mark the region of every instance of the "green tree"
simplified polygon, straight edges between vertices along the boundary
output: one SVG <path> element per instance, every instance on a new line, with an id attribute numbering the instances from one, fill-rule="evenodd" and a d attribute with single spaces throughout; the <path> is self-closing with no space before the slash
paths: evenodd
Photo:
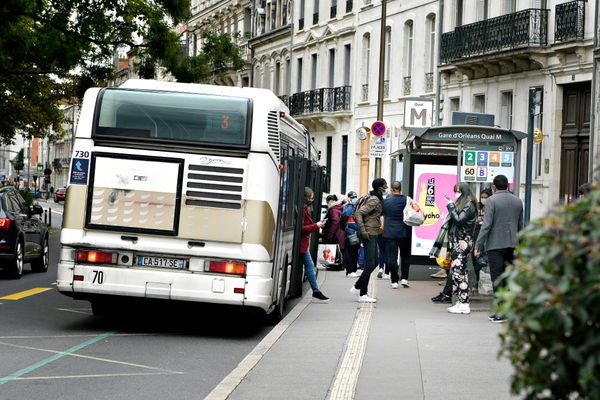
<path id="1" fill-rule="evenodd" d="M 506 271 L 507 289 L 499 293 L 502 313 L 507 316 L 507 324 L 500 336 L 502 342 L 501 353 L 510 359 L 514 367 L 511 390 L 527 399 L 553 399 L 560 400 L 583 399 L 600 400 L 600 273 L 600 186 L 596 185 L 594 190 L 583 198 L 552 211 L 544 217 L 532 222 L 520 236 L 521 244 L 518 249 L 515 265 Z"/>
<path id="2" fill-rule="evenodd" d="M 13 167 L 17 172 L 19 172 L 23 170 L 24 166 L 24 149 L 21 149 L 17 154 L 14 160 Z"/>
<path id="3" fill-rule="evenodd" d="M 19 131 L 30 137 L 46 137 L 50 131 L 62 133 L 61 123 L 64 119 L 59 105 L 67 99 L 80 98 L 88 87 L 105 84 L 112 77 L 114 56 L 124 49 L 133 50 L 138 61 L 136 67 L 143 78 L 154 77 L 156 65 L 162 65 L 180 81 L 191 82 L 206 82 L 223 73 L 223 67 L 238 68 L 244 64 L 230 36 L 206 34 L 207 47 L 201 55 L 183 59 L 181 37 L 173 28 L 190 18 L 190 0 L 157 0 L 153 1 L 133 0 L 3 0 L 0 10 L 0 142 L 10 144 Z"/>

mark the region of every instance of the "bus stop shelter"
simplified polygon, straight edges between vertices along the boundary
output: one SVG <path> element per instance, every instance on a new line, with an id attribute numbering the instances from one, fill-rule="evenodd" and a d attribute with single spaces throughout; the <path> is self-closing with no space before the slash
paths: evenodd
<path id="1" fill-rule="evenodd" d="M 522 139 L 527 138 L 527 133 L 486 126 L 468 125 L 452 125 L 410 130 L 410 134 L 403 143 L 406 147 L 392 155 L 396 162 L 396 179 L 402 181 L 403 193 L 415 199 L 427 216 L 423 225 L 412 229 L 411 255 L 427 257 L 447 214 L 446 203 L 443 196 L 447 195 L 453 198 L 454 185 L 458 182 L 468 182 L 477 196 L 483 188 L 490 188 L 494 177 L 500 174 L 507 176 L 510 188 L 514 190 L 519 188 L 521 144 Z"/>

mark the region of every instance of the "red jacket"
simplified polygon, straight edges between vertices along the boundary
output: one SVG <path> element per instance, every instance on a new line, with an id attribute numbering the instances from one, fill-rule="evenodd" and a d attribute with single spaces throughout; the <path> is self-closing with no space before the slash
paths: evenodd
<path id="1" fill-rule="evenodd" d="M 301 235 L 300 248 L 300 254 L 305 254 L 308 250 L 310 242 L 310 234 L 314 232 L 318 232 L 319 228 L 317 224 L 313 222 L 312 218 L 308 210 L 306 205 L 304 205 L 302 219 Z"/>

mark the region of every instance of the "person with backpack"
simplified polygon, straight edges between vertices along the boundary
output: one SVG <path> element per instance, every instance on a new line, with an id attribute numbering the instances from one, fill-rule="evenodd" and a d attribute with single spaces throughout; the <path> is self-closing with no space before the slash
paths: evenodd
<path id="1" fill-rule="evenodd" d="M 358 266 L 358 257 L 360 246 L 360 242 L 358 228 L 353 216 L 355 205 L 358 199 L 357 193 L 353 191 L 347 192 L 348 203 L 345 205 L 343 210 L 340 224 L 344 230 L 346 235 L 346 245 L 344 249 L 344 264 L 347 277 L 359 277 L 360 273 L 357 272 Z"/>
<path id="2" fill-rule="evenodd" d="M 355 220 L 359 230 L 365 250 L 365 267 L 363 272 L 360 277 L 350 290 L 352 294 L 359 295 L 358 301 L 362 303 L 375 303 L 377 299 L 368 296 L 368 286 L 371 273 L 374 271 L 378 264 L 378 247 L 377 238 L 382 233 L 381 224 L 381 217 L 383 213 L 383 194 L 388 188 L 387 182 L 382 178 L 375 178 L 372 183 L 373 190 L 367 196 L 363 196 L 357 203 L 354 215 Z"/>

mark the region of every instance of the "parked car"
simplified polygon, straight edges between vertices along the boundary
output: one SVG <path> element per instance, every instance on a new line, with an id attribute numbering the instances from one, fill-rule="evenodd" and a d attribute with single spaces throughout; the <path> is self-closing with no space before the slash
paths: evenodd
<path id="1" fill-rule="evenodd" d="M 66 192 L 66 188 L 62 187 L 64 188 L 59 188 L 55 191 L 54 196 L 54 202 L 58 203 L 59 201 L 63 201 L 64 203 Z"/>
<path id="2" fill-rule="evenodd" d="M 0 189 L 0 267 L 12 277 L 18 279 L 22 276 L 24 264 L 31 263 L 31 269 L 35 272 L 46 272 L 48 268 L 49 258 L 48 227 L 37 216 L 44 213 L 42 207 L 36 204 L 30 207 L 26 203 L 19 191 L 12 187 L 5 187 Z"/>

